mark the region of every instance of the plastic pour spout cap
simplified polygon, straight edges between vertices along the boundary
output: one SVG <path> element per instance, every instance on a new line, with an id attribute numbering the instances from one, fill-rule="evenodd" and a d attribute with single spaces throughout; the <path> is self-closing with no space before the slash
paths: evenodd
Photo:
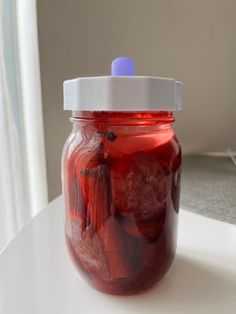
<path id="1" fill-rule="evenodd" d="M 134 76 L 135 69 L 134 62 L 131 58 L 125 57 L 118 57 L 112 61 L 111 68 L 111 75 L 114 76 Z"/>

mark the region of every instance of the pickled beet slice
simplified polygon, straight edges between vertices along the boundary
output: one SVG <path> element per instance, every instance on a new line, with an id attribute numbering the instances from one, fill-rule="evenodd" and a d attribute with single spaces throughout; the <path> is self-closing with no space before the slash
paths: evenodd
<path id="1" fill-rule="evenodd" d="M 106 257 L 108 265 L 110 275 L 112 279 L 123 278 L 129 276 L 132 269 L 130 265 L 126 250 L 125 249 L 125 244 L 124 239 L 122 236 L 122 230 L 112 215 L 101 228 L 98 233 L 102 241 L 104 253 Z"/>
<path id="2" fill-rule="evenodd" d="M 109 170 L 107 165 L 103 164 L 91 169 L 96 173 L 89 176 L 88 181 L 88 198 L 89 200 L 87 209 L 88 211 L 88 218 L 92 225 L 95 232 L 101 228 L 105 223 L 108 218 L 112 213 L 112 209 L 110 193 L 110 183 Z"/>
<path id="3" fill-rule="evenodd" d="M 81 227 L 84 223 L 78 219 L 71 219 L 66 225 L 66 229 L 67 235 L 70 240 L 72 246 L 78 258 L 85 269 L 86 270 L 92 272 L 98 276 L 104 279 L 109 280 L 110 276 L 108 269 L 107 260 L 104 254 L 101 240 L 97 234 L 93 231 L 90 225 L 84 229 Z"/>
<path id="4" fill-rule="evenodd" d="M 125 254 L 121 254 L 123 249 L 122 236 L 119 234 L 123 231 L 118 225 L 114 216 L 114 210 L 112 204 L 110 184 L 110 176 L 109 167 L 104 157 L 103 153 L 102 144 L 96 149 L 98 150 L 92 152 L 80 151 L 77 168 L 77 177 L 81 186 L 87 209 L 86 226 L 82 236 L 78 238 L 78 231 L 76 234 L 77 239 L 75 243 L 75 249 L 84 267 L 94 272 L 100 270 L 105 277 L 108 271 L 110 278 L 119 278 L 126 277 L 129 273 L 128 264 L 124 258 Z M 106 265 L 105 269 L 100 268 L 102 264 Z M 92 259 L 94 260 L 94 265 L 90 264 Z"/>
<path id="5" fill-rule="evenodd" d="M 112 157 L 111 164 L 111 173 L 112 195 L 114 203 L 121 215 L 126 215 L 135 216 L 136 219 L 140 221 L 143 219 L 150 219 L 158 217 L 167 199 L 167 192 L 168 184 L 165 172 L 162 165 L 158 160 L 155 155 L 149 152 L 137 152 L 139 153 L 124 156 L 118 159 Z M 120 169 L 119 163 L 123 164 Z"/>
<path id="6" fill-rule="evenodd" d="M 95 150 L 91 151 L 87 149 L 80 153 L 77 168 L 77 181 L 79 181 L 87 209 L 87 224 L 91 223 L 92 227 L 95 232 L 100 229 L 112 212 L 111 200 L 110 183 L 110 177 L 109 168 L 104 157 L 103 150 L 103 146 L 101 143 Z"/>
<path id="7" fill-rule="evenodd" d="M 89 196 L 90 182 L 90 177 L 93 176 L 99 175 L 99 169 L 97 169 L 98 166 L 104 163 L 103 147 L 102 147 L 101 143 L 97 143 L 95 147 L 91 146 L 92 144 L 88 143 L 82 147 L 78 152 L 77 155 L 77 159 L 75 160 L 76 174 L 77 179 L 81 187 L 86 206 L 88 206 L 88 204 L 90 200 Z"/>
<path id="8" fill-rule="evenodd" d="M 66 223 L 66 231 L 72 247 L 81 263 L 86 271 L 89 271 L 103 279 L 110 281 L 119 278 L 124 278 L 130 275 L 132 271 L 132 266 L 127 256 L 125 249 L 126 249 L 124 239 L 122 236 L 122 230 L 112 216 L 100 229 L 96 234 L 92 229 L 91 225 L 84 228 L 84 222 L 82 217 L 80 218 L 77 217 L 72 219 Z"/>

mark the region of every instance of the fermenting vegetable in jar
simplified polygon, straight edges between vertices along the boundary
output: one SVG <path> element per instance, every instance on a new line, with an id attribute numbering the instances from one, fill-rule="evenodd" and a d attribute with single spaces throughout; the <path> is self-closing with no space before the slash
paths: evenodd
<path id="1" fill-rule="evenodd" d="M 78 270 L 89 283 L 98 290 L 111 294 L 126 295 L 137 293 L 152 286 L 163 277 L 170 267 L 175 256 L 177 223 L 179 208 L 181 162 L 181 149 L 172 127 L 174 120 L 173 111 L 181 109 L 181 83 L 173 79 L 142 76 L 134 76 L 134 63 L 130 58 L 116 58 L 112 64 L 112 76 L 73 79 L 64 83 L 64 109 L 72 111 L 72 131 L 64 146 L 62 162 L 62 180 L 65 203 L 65 229 L 67 246 L 72 259 Z"/>

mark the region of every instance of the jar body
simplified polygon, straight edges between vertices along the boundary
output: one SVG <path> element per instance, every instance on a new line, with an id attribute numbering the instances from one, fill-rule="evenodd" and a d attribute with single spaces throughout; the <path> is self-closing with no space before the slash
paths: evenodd
<path id="1" fill-rule="evenodd" d="M 125 113 L 103 113 L 90 114 L 80 113 L 78 118 L 73 119 L 73 130 L 65 145 L 62 160 L 62 180 L 66 211 L 65 216 L 65 228 L 67 245 L 72 259 L 80 273 L 97 289 L 107 293 L 125 295 L 137 293 L 150 287 L 163 277 L 168 270 L 174 258 L 176 246 L 176 234 L 179 205 L 181 161 L 181 149 L 171 126 L 173 119 L 169 113 L 145 114 Z"/>

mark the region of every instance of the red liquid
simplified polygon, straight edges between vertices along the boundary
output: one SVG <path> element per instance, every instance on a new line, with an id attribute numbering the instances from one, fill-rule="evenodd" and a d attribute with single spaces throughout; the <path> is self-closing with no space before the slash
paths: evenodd
<path id="1" fill-rule="evenodd" d="M 118 126 L 106 125 L 107 119 L 117 117 L 123 118 L 122 113 L 103 113 L 102 122 L 95 120 L 86 128 L 87 136 L 74 136 L 65 148 L 63 163 L 64 171 L 64 193 L 66 205 L 66 221 L 65 225 L 67 242 L 71 257 L 78 269 L 95 288 L 106 293 L 127 295 L 137 293 L 150 287 L 163 277 L 169 268 L 174 258 L 176 245 L 176 230 L 179 200 L 181 154 L 180 148 L 171 128 L 160 129 L 156 124 L 148 128 L 148 122 L 141 132 L 139 126 Z"/>

